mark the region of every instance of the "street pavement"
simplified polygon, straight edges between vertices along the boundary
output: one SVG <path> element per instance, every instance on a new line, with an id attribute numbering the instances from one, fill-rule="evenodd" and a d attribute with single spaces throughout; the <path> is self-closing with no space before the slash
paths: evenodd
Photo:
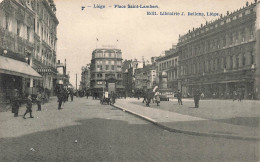
<path id="1" fill-rule="evenodd" d="M 50 102 L 43 105 L 41 111 L 36 111 L 36 105 L 33 106 L 33 114 L 34 118 L 23 119 L 22 115 L 25 111 L 24 105 L 19 112 L 19 117 L 13 117 L 12 111 L 0 112 L 0 148 L 1 152 L 0 157 L 0 162 L 11 161 L 73 161 L 134 161 L 171 161 L 233 161 L 259 161 L 259 141 L 243 140 L 198 136 L 170 132 L 155 125 L 130 114 L 108 105 L 101 105 L 98 100 L 82 98 L 77 98 L 72 102 L 66 102 L 62 110 L 57 110 L 58 104 L 56 98 L 51 98 Z M 130 101 L 121 99 L 116 102 L 124 101 Z M 174 102 L 164 103 L 167 105 Z M 195 120 L 201 117 L 194 117 Z"/>
<path id="2" fill-rule="evenodd" d="M 260 108 L 259 110 L 260 103 L 259 101 L 249 100 L 242 101 L 242 102 L 226 100 L 200 100 L 200 108 L 194 108 L 194 101 L 191 99 L 184 99 L 183 105 L 178 105 L 177 100 L 174 99 L 170 101 L 162 101 L 159 106 L 151 102 L 150 107 L 146 107 L 144 103 L 142 103 L 142 99 L 138 100 L 135 98 L 129 98 L 125 99 L 121 99 L 117 100 L 115 106 L 125 111 L 132 113 L 160 126 L 171 131 L 178 132 L 186 133 L 196 135 L 200 135 L 222 137 L 240 139 L 256 140 L 260 140 L 260 132 L 259 128 L 260 114 Z"/>

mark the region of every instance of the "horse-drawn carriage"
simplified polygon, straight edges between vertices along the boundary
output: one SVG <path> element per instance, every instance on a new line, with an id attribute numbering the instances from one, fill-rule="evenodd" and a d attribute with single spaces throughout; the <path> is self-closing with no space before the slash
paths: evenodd
<path id="1" fill-rule="evenodd" d="M 105 104 L 105 103 L 109 105 L 111 101 L 109 95 L 107 91 L 105 92 L 104 93 L 100 98 L 100 102 L 101 104 Z"/>

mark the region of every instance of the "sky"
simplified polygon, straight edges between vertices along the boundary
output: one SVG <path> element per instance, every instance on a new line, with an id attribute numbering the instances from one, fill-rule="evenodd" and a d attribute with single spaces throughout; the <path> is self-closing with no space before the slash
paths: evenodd
<path id="1" fill-rule="evenodd" d="M 81 71 L 81 67 L 91 62 L 92 51 L 97 48 L 101 48 L 105 46 L 113 46 L 122 50 L 122 55 L 123 59 L 136 59 L 141 60 L 143 56 L 147 60 L 154 56 L 161 56 L 164 50 L 169 50 L 173 45 L 178 43 L 179 35 L 183 35 L 193 28 L 199 27 L 207 21 L 212 21 L 219 18 L 219 16 L 187 16 L 187 12 L 197 12 L 202 13 L 211 12 L 226 15 L 227 11 L 232 12 L 246 5 L 247 0 L 54 0 L 57 8 L 56 15 L 59 21 L 57 32 L 58 41 L 57 44 L 57 59 L 63 62 L 66 58 L 67 66 L 67 70 L 70 75 L 70 81 L 75 87 L 76 83 L 76 73 L 78 76 L 78 87 L 80 81 Z M 140 8 L 136 9 L 130 8 L 113 8 L 116 5 L 158 5 L 159 8 Z M 168 12 L 173 11 L 182 13 L 186 16 L 147 15 L 147 11 L 156 11 L 158 14 L 164 11 Z M 93 8 L 94 5 L 105 5 L 103 9 L 97 8 Z M 87 7 L 82 11 L 82 6 Z M 250 3 L 255 0 L 249 0 Z"/>

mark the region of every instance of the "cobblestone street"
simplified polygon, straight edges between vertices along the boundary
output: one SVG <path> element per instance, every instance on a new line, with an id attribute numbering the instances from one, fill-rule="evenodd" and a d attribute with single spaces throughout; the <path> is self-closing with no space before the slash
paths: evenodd
<path id="1" fill-rule="evenodd" d="M 258 153 L 259 151 L 259 143 L 254 141 L 248 141 L 196 136 L 182 134 L 169 132 L 125 112 L 107 105 L 100 105 L 99 101 L 85 98 L 75 98 L 74 102 L 66 102 L 62 110 L 58 110 L 56 98 L 52 98 L 50 102 L 43 105 L 41 112 L 36 111 L 36 105 L 33 106 L 33 114 L 35 118 L 31 119 L 23 119 L 21 115 L 25 111 L 24 106 L 20 111 L 18 118 L 14 118 L 10 111 L 0 113 L 0 127 L 1 131 L 0 136 L 0 144 L 1 150 L 0 161 L 259 161 Z"/>

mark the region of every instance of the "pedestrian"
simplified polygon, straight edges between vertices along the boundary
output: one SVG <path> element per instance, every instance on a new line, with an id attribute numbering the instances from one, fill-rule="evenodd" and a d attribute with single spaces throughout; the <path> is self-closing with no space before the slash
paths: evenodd
<path id="1" fill-rule="evenodd" d="M 71 103 L 73 100 L 74 95 L 72 90 L 70 90 L 70 93 Z"/>
<path id="2" fill-rule="evenodd" d="M 200 90 L 196 90 L 194 96 L 194 98 L 195 108 L 199 108 L 199 104 L 200 96 L 201 95 L 199 91 Z"/>
<path id="3" fill-rule="evenodd" d="M 155 95 L 155 99 L 157 106 L 159 106 L 160 100 L 159 92 L 156 92 Z"/>
<path id="4" fill-rule="evenodd" d="M 144 98 L 142 102 L 145 103 L 146 102 L 147 104 L 147 91 L 145 90 L 143 94 L 143 98 Z"/>
<path id="5" fill-rule="evenodd" d="M 63 100 L 63 96 L 62 91 L 63 90 L 59 91 L 57 95 L 58 101 L 58 110 L 62 109 L 61 108 L 61 107 Z"/>
<path id="6" fill-rule="evenodd" d="M 201 94 L 201 99 L 204 99 L 204 95 L 205 96 L 203 92 Z"/>
<path id="7" fill-rule="evenodd" d="M 41 106 L 42 98 L 42 94 L 40 92 L 39 90 L 36 98 L 38 109 L 37 111 L 41 111 Z"/>
<path id="8" fill-rule="evenodd" d="M 243 98 L 243 94 L 240 90 L 238 93 L 238 101 L 240 101 L 241 102 Z"/>
<path id="9" fill-rule="evenodd" d="M 182 105 L 182 94 L 180 90 L 178 90 L 177 94 L 178 104 L 181 105 Z"/>
<path id="10" fill-rule="evenodd" d="M 12 103 L 12 113 L 14 113 L 14 117 L 18 117 L 18 114 L 20 105 L 20 101 L 19 94 L 17 89 L 14 89 L 14 92 L 11 99 Z"/>
<path id="11" fill-rule="evenodd" d="M 30 113 L 30 118 L 34 118 L 32 115 L 32 100 L 31 95 L 27 94 L 26 97 L 27 97 L 26 104 L 26 109 L 27 107 L 25 114 L 24 112 L 23 118 L 26 119 L 26 117 L 25 117 L 28 112 Z"/>
<path id="12" fill-rule="evenodd" d="M 89 92 L 87 91 L 86 96 L 87 100 L 89 96 Z"/>
<path id="13" fill-rule="evenodd" d="M 233 103 L 237 98 L 237 92 L 235 90 L 233 93 Z"/>
<path id="14" fill-rule="evenodd" d="M 149 92 L 149 90 L 146 94 L 146 106 L 149 107 L 151 106 L 149 105 L 151 101 L 151 100 L 154 96 L 153 92 Z"/>

